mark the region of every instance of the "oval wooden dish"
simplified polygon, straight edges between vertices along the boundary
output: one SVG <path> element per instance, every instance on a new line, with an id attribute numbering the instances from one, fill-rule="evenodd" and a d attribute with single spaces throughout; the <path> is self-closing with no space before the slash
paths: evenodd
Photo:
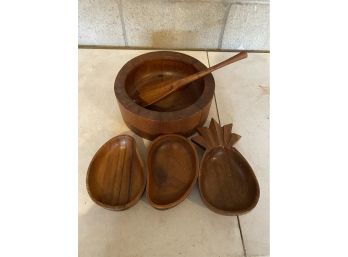
<path id="1" fill-rule="evenodd" d="M 109 210 L 124 210 L 136 204 L 140 198 L 145 188 L 146 181 L 146 177 L 141 159 L 138 153 L 135 140 L 131 136 L 125 135 L 119 135 L 109 140 L 96 152 L 89 166 L 86 179 L 87 185 L 87 190 L 92 200 L 97 204 Z"/>
<path id="2" fill-rule="evenodd" d="M 186 138 L 179 135 L 164 135 L 155 139 L 148 148 L 147 161 L 147 179 L 146 194 L 148 202 L 154 207 L 158 209 L 167 209 L 175 206 L 184 200 L 191 191 L 196 181 L 198 174 L 198 161 L 196 152 L 192 144 Z"/>
<path id="3" fill-rule="evenodd" d="M 202 78 L 191 83 L 163 99 L 145 108 L 134 102 L 140 88 L 166 81 L 176 80 L 206 69 L 206 66 L 196 59 L 190 56 L 176 52 L 164 51 L 158 51 L 141 55 L 131 60 L 124 65 L 117 75 L 114 86 L 115 93 L 123 119 L 129 128 L 140 136 L 151 140 L 160 135 L 173 133 L 188 136 L 192 135 L 198 127 L 203 125 L 207 118 L 214 92 L 215 85 L 213 76 L 210 74 Z"/>
<path id="4" fill-rule="evenodd" d="M 191 139 L 201 146 L 206 149 L 200 164 L 200 171 L 198 180 L 201 197 L 208 208 L 217 213 L 225 215 L 240 215 L 248 212 L 255 207 L 259 199 L 260 190 L 257 179 L 251 167 L 246 160 L 232 145 L 239 140 L 240 136 L 231 132 L 232 124 L 228 124 L 222 127 L 212 118 L 209 128 L 202 127 L 198 129 L 199 134 Z"/>

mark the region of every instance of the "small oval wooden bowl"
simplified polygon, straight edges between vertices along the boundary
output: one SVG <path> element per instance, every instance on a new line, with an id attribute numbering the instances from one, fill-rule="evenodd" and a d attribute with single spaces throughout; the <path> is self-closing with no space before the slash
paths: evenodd
<path id="1" fill-rule="evenodd" d="M 144 192 L 146 181 L 146 176 L 143 167 L 142 161 L 139 155 L 134 138 L 128 135 L 119 135 L 106 142 L 95 154 L 89 166 L 86 179 L 87 190 L 92 200 L 97 204 L 109 210 L 124 210 L 136 204 Z"/>
<path id="2" fill-rule="evenodd" d="M 176 52 L 164 51 L 158 51 L 141 55 L 131 60 L 124 65 L 117 75 L 114 86 L 115 93 L 123 119 L 130 129 L 142 137 L 152 140 L 156 137 L 163 134 L 181 134 L 185 136 L 189 136 L 193 134 L 198 126 L 202 126 L 207 118 L 214 92 L 215 85 L 212 73 L 206 76 L 189 84 L 184 88 L 152 105 L 145 108 L 135 103 L 133 98 L 139 88 L 169 79 L 177 79 L 185 77 L 207 68 L 206 66 L 196 59 L 190 56 Z"/>
<path id="3" fill-rule="evenodd" d="M 157 138 L 152 142 L 148 149 L 147 158 L 147 177 L 146 196 L 149 203 L 154 207 L 158 209 L 167 209 L 175 206 L 184 200 L 192 190 L 193 187 L 196 182 L 198 174 L 198 160 L 196 152 L 192 144 L 183 136 L 170 134 L 172 135 L 164 135 Z"/>

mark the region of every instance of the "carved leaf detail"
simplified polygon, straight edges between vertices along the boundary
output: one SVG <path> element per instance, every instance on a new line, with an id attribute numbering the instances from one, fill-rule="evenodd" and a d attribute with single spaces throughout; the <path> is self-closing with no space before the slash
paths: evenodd
<path id="1" fill-rule="evenodd" d="M 207 150 L 219 146 L 224 146 L 230 148 L 241 138 L 241 136 L 232 132 L 232 124 L 227 124 L 222 127 L 212 117 L 209 127 L 201 127 L 197 129 L 199 135 L 194 136 L 191 140 Z"/>

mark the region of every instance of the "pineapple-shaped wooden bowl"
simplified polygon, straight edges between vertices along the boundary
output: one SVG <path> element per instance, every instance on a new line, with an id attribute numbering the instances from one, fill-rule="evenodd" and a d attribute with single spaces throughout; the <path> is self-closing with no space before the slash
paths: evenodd
<path id="1" fill-rule="evenodd" d="M 200 170 L 198 179 L 201 198 L 208 208 L 217 213 L 225 215 L 236 215 L 245 214 L 255 207 L 258 201 L 260 193 L 258 181 L 251 167 L 243 156 L 233 146 L 241 137 L 235 133 L 231 133 L 232 129 L 232 124 L 228 124 L 221 127 L 213 118 L 210 123 L 209 127 L 202 127 L 198 128 L 199 135 L 193 136 L 192 141 L 206 149 L 200 164 Z"/>

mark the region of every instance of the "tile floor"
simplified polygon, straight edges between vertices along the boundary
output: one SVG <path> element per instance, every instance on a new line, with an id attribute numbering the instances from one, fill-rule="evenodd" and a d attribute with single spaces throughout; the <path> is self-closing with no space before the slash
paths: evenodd
<path id="1" fill-rule="evenodd" d="M 147 204 L 144 197 L 131 209 L 121 212 L 112 212 L 95 205 L 89 197 L 85 185 L 85 177 L 88 165 L 97 149 L 110 138 L 122 133 L 128 133 L 136 138 L 142 156 L 149 142 L 135 135 L 127 128 L 122 119 L 113 90 L 114 81 L 117 73 L 128 60 L 149 51 L 140 50 L 79 49 L 79 176 L 79 257 L 111 256 L 116 257 L 170 257 L 174 256 L 201 257 L 269 256 L 269 54 L 259 53 L 250 53 L 247 59 L 224 68 L 213 73 L 216 82 L 215 101 L 212 105 L 208 121 L 212 116 L 222 124 L 233 122 L 235 132 L 243 136 L 236 146 L 253 167 L 260 184 L 261 193 L 258 205 L 248 214 L 238 217 L 223 216 L 214 213 L 205 207 L 200 198 L 197 186 L 185 201 L 174 208 L 164 211 L 158 211 Z M 233 53 L 196 51 L 184 51 L 184 53 L 195 57 L 207 66 L 215 64 L 233 55 Z"/>

